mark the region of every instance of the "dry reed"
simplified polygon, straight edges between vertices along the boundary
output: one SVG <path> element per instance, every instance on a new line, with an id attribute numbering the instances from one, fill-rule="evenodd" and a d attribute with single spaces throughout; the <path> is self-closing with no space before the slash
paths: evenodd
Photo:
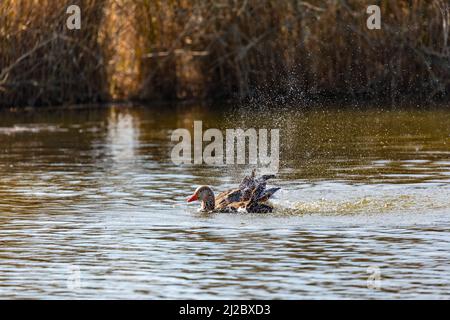
<path id="1" fill-rule="evenodd" d="M 331 1 L 319 0 L 302 1 L 296 0 L 103 0 L 60 1 L 1 0 L 0 10 L 0 105 L 17 104 L 53 104 L 120 99 L 162 100 L 216 97 L 241 99 L 261 96 L 302 97 L 344 97 L 370 99 L 389 98 L 393 101 L 414 97 L 433 99 L 448 97 L 450 90 L 450 13 L 448 0 L 405 0 L 391 1 L 335 0 Z M 82 32 L 71 32 L 65 29 L 65 9 L 69 2 L 79 4 L 83 9 Z M 374 2 L 382 7 L 382 30 L 368 30 L 366 26 L 366 7 Z"/>
<path id="2" fill-rule="evenodd" d="M 103 67 L 105 58 L 101 41 L 100 31 L 103 19 L 103 8 L 106 2 L 102 0 L 61 1 L 53 0 L 2 0 L 0 4 L 0 105 L 8 106 L 23 105 L 43 105 L 101 101 L 107 98 L 106 74 Z M 83 31 L 71 31 L 66 28 L 66 9 L 71 4 L 79 4 L 83 9 Z"/>
<path id="3" fill-rule="evenodd" d="M 382 7 L 382 30 L 368 30 L 366 26 L 366 7 L 374 1 L 349 0 L 345 1 L 252 0 L 244 1 L 231 0 L 149 1 L 141 0 L 136 3 L 136 23 L 140 28 L 136 31 L 140 36 L 140 76 L 141 86 L 140 97 L 147 98 L 169 97 L 176 98 L 180 95 L 220 96 L 237 98 L 264 96 L 337 96 L 376 99 L 380 97 L 389 97 L 394 100 L 403 97 L 437 98 L 448 94 L 450 83 L 450 53 L 448 40 L 450 19 L 449 3 L 443 0 L 375 1 Z M 186 60 L 191 64 L 185 67 Z"/>

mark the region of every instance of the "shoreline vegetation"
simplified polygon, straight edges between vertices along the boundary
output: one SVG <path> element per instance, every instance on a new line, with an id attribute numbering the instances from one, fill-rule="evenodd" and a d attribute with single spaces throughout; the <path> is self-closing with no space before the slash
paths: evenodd
<path id="1" fill-rule="evenodd" d="M 444 101 L 450 97 L 450 11 L 447 0 L 424 0 L 372 1 L 350 0 L 335 1 L 315 0 L 304 1 L 294 0 L 80 0 L 65 1 L 53 0 L 1 0 L 0 5 L 0 107 L 68 105 L 117 101 L 173 101 L 206 100 L 271 101 L 276 102 L 333 100 L 358 101 L 381 101 L 400 104 L 409 101 Z M 72 4 L 79 5 L 82 11 L 81 30 L 67 30 L 66 25 L 66 8 Z M 381 30 L 368 30 L 366 7 L 377 3 L 381 8 Z"/>

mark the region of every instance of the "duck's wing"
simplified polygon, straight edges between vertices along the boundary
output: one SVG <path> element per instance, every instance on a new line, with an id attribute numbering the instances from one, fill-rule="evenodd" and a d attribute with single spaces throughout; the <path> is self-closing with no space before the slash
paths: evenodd
<path id="1" fill-rule="evenodd" d="M 255 180 L 254 185 L 243 190 L 243 195 L 242 200 L 246 201 L 251 199 L 251 197 L 252 197 L 254 193 L 257 198 L 254 200 L 257 201 L 264 196 L 266 189 L 267 184 L 265 179 L 264 181 L 263 176 L 262 178 Z M 273 193 L 270 193 L 272 194 L 268 194 L 269 198 Z"/>
<path id="2" fill-rule="evenodd" d="M 245 176 L 241 182 L 239 186 L 239 189 L 243 190 L 248 188 L 253 189 L 256 183 L 255 182 L 256 171 L 254 168 L 250 176 Z"/>
<path id="3" fill-rule="evenodd" d="M 265 196 L 264 195 L 266 190 L 265 189 L 265 183 L 262 183 L 257 186 L 253 192 L 251 196 L 249 201 L 246 204 L 245 208 L 248 213 L 267 213 L 272 212 L 273 208 L 270 206 L 266 204 L 261 203 L 260 199 Z"/>
<path id="4" fill-rule="evenodd" d="M 242 200 L 246 201 L 249 200 L 254 190 L 255 190 L 259 187 L 265 189 L 268 180 L 276 177 L 275 175 L 271 174 L 267 175 L 263 175 L 259 178 L 255 178 L 256 174 L 256 170 L 253 170 L 251 175 L 249 176 L 244 177 L 244 178 L 238 188 L 242 190 L 243 197 L 242 195 Z M 269 194 L 268 195 L 269 198 L 273 193 Z M 261 192 L 261 196 L 262 198 L 262 194 Z"/>
<path id="5" fill-rule="evenodd" d="M 265 191 L 266 185 L 265 183 L 260 183 L 262 184 L 258 184 L 254 190 L 252 192 L 251 196 L 249 200 L 250 203 L 256 203 L 263 195 Z"/>
<path id="6" fill-rule="evenodd" d="M 255 188 L 251 194 L 250 199 L 245 201 L 238 201 L 226 203 L 227 202 L 222 202 L 222 205 L 215 208 L 221 212 L 239 212 L 241 211 L 249 213 L 269 213 L 273 211 L 273 207 L 267 204 L 261 203 L 265 197 L 269 198 L 272 194 L 276 192 L 280 188 L 272 188 L 265 191 L 265 184 L 260 184 Z"/>
<path id="7" fill-rule="evenodd" d="M 266 189 L 262 195 L 258 200 L 258 202 L 262 202 L 266 201 L 270 198 L 271 198 L 274 193 L 281 189 L 282 188 L 276 187 L 274 188 Z"/>
<path id="8" fill-rule="evenodd" d="M 217 209 L 222 210 L 229 208 L 233 210 L 245 209 L 246 207 L 250 207 L 255 210 L 255 204 L 263 205 L 259 203 L 263 202 L 270 198 L 274 193 L 281 188 L 272 188 L 266 190 L 267 180 L 275 178 L 275 175 L 263 175 L 256 179 L 256 170 L 254 169 L 250 175 L 243 178 L 238 188 L 220 193 L 216 198 L 215 204 Z M 271 212 L 271 207 L 266 208 L 267 204 L 260 207 L 257 212 Z M 266 211 L 270 209 L 270 211 Z"/>
<path id="9" fill-rule="evenodd" d="M 231 209 L 236 211 L 240 211 L 242 209 L 245 211 L 249 204 L 250 203 L 256 203 L 258 198 L 262 195 L 259 194 L 264 191 L 265 186 L 261 185 L 258 185 L 252 192 L 249 200 L 231 202 L 227 203 L 224 203 L 224 206 L 220 208 L 223 209 Z M 240 192 L 240 189 L 236 189 L 239 190 Z"/>
<path id="10" fill-rule="evenodd" d="M 216 197 L 215 202 L 215 207 L 219 209 L 222 208 L 226 207 L 228 204 L 241 201 L 242 195 L 242 190 L 238 189 L 233 189 L 226 191 L 222 192 Z"/>

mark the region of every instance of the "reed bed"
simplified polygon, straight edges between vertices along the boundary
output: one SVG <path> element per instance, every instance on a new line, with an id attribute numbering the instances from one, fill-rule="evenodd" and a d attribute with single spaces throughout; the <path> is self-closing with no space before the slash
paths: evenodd
<path id="1" fill-rule="evenodd" d="M 0 65 L 2 69 L 0 81 L 0 102 L 48 104 L 116 99 L 157 100 L 219 98 L 243 99 L 263 97 L 292 98 L 345 98 L 375 100 L 387 98 L 394 102 L 404 99 L 440 99 L 450 96 L 450 13 L 448 0 L 400 0 L 396 1 L 324 0 L 125 0 L 96 0 L 68 1 L 81 4 L 83 12 L 82 32 L 72 32 L 65 29 L 67 1 L 45 0 L 3 0 L 0 4 Z M 368 30 L 366 26 L 368 4 L 378 4 L 381 8 L 382 30 Z"/>
<path id="2" fill-rule="evenodd" d="M 432 99 L 449 94 L 450 76 L 450 66 L 449 33 L 450 15 L 448 2 L 439 0 L 422 0 L 374 1 L 381 6 L 382 30 L 368 30 L 366 24 L 366 7 L 374 2 L 353 0 L 341 1 L 256 0 L 242 1 L 231 0 L 151 1 L 140 0 L 136 3 L 137 21 L 140 27 L 137 31 L 140 36 L 140 60 L 141 97 L 150 98 L 160 95 L 171 97 L 195 95 L 239 98 L 265 96 L 285 97 L 316 96 L 347 97 L 375 99 L 388 97 L 393 100 L 412 96 Z"/>
<path id="3" fill-rule="evenodd" d="M 102 27 L 105 1 L 101 0 L 58 1 L 54 0 L 1 0 L 0 5 L 0 105 L 6 106 L 27 105 L 46 105 L 101 101 L 108 99 L 107 80 L 104 68 L 105 54 L 106 38 L 100 35 Z M 83 8 L 82 21 L 82 30 L 68 30 L 66 26 L 66 8 L 72 4 L 76 4 Z"/>

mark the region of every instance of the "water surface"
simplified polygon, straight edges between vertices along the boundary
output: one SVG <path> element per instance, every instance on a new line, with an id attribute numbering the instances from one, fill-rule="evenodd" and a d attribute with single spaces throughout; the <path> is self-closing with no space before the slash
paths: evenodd
<path id="1" fill-rule="evenodd" d="M 46 109 L 24 112 L 0 111 L 0 298 L 165 298 L 260 298 L 264 299 L 339 298 L 450 298 L 450 112 L 448 108 L 424 110 L 383 110 L 302 111 L 281 108 L 268 110 L 218 108 L 209 106 L 137 107 L 112 106 L 108 107 L 61 109 Z M 279 128 L 281 135 L 281 165 L 278 177 L 272 184 L 283 188 L 273 202 L 277 211 L 268 215 L 222 214 L 198 214 L 196 205 L 187 205 L 185 199 L 199 184 L 209 184 L 218 192 L 236 185 L 250 167 L 174 165 L 170 160 L 170 133 L 177 128 L 192 128 L 193 120 L 202 120 L 205 128 Z"/>

